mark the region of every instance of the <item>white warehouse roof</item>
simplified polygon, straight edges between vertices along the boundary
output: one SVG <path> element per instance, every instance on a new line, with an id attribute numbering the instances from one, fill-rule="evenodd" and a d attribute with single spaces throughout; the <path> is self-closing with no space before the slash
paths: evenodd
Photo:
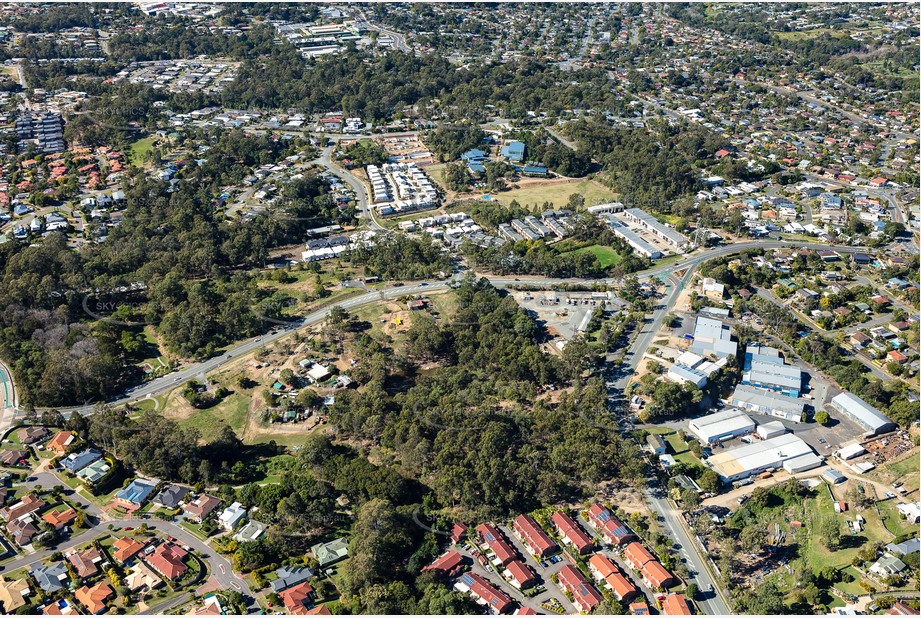
<path id="1" fill-rule="evenodd" d="M 756 423 L 747 415 L 739 410 L 735 409 L 716 413 L 692 420 L 689 424 L 689 429 L 706 444 L 712 443 L 722 439 L 748 433 L 755 429 Z"/>
<path id="2" fill-rule="evenodd" d="M 893 430 L 897 427 L 894 422 L 872 406 L 868 404 L 860 398 L 848 392 L 843 392 L 833 397 L 830 404 L 833 408 L 846 415 L 872 433 L 877 434 Z"/>
<path id="3" fill-rule="evenodd" d="M 712 456 L 707 459 L 707 463 L 722 477 L 730 481 L 742 479 L 770 468 L 780 467 L 784 462 L 814 453 L 809 445 L 800 438 L 792 434 L 785 434 L 770 439 L 739 447 Z"/>

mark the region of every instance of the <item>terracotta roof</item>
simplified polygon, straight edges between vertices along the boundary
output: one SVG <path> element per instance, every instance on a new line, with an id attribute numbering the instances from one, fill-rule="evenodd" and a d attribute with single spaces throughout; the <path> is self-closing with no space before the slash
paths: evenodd
<path id="1" fill-rule="evenodd" d="M 513 528 L 532 552 L 540 556 L 545 556 L 552 552 L 557 546 L 547 534 L 541 529 L 533 518 L 528 515 L 523 514 L 516 517 L 513 521 Z"/>
<path id="2" fill-rule="evenodd" d="M 42 515 L 43 520 L 56 528 L 68 524 L 76 519 L 77 513 L 71 506 L 66 509 L 61 511 L 49 511 Z"/>
<path id="3" fill-rule="evenodd" d="M 113 557 L 120 562 L 125 562 L 133 557 L 146 546 L 132 537 L 123 537 L 116 540 L 113 545 Z"/>
<path id="4" fill-rule="evenodd" d="M 92 587 L 84 586 L 75 591 L 75 598 L 89 611 L 93 614 L 101 612 L 105 607 L 105 601 L 109 598 L 114 595 L 114 591 L 106 584 L 100 582 Z"/>
<path id="5" fill-rule="evenodd" d="M 684 596 L 680 594 L 671 594 L 666 597 L 662 604 L 663 613 L 669 615 L 692 615 L 690 609 Z"/>
<path id="6" fill-rule="evenodd" d="M 63 455 L 67 447 L 72 443 L 76 436 L 70 431 L 60 431 L 47 443 L 46 448 L 54 452 L 59 455 Z"/>
<path id="7" fill-rule="evenodd" d="M 283 591 L 280 595 L 283 602 L 286 608 L 291 614 L 298 615 L 305 615 L 307 611 L 307 605 L 310 604 L 314 590 L 308 582 L 302 582 Z"/>

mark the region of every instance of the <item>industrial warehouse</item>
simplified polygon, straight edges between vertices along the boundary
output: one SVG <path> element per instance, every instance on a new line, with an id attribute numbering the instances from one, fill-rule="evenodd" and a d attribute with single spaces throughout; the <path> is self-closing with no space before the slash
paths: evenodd
<path id="1" fill-rule="evenodd" d="M 739 410 L 733 409 L 708 415 L 690 422 L 689 429 L 700 439 L 703 444 L 712 444 L 750 433 L 755 430 L 756 424 L 749 416 Z"/>
<path id="2" fill-rule="evenodd" d="M 830 406 L 835 410 L 845 415 L 866 429 L 869 435 L 875 435 L 892 431 L 896 428 L 896 424 L 878 410 L 850 392 L 843 392 L 831 399 Z"/>
<path id="3" fill-rule="evenodd" d="M 727 482 L 734 482 L 771 469 L 782 468 L 792 474 L 809 470 L 821 466 L 823 461 L 804 440 L 792 434 L 783 434 L 768 439 L 731 449 L 709 457 L 705 462 Z"/>
<path id="4" fill-rule="evenodd" d="M 777 417 L 792 422 L 802 422 L 807 404 L 804 400 L 779 393 L 762 389 L 747 385 L 738 385 L 730 398 L 731 405 L 753 412 Z"/>

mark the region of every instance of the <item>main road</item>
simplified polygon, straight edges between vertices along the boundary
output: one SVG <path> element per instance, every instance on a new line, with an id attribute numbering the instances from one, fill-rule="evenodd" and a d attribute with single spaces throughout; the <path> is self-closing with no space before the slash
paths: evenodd
<path id="1" fill-rule="evenodd" d="M 334 303 L 299 318 L 293 318 L 289 321 L 277 320 L 278 327 L 268 334 L 240 342 L 225 353 L 200 362 L 192 363 L 170 374 L 127 389 L 121 396 L 108 400 L 106 404 L 119 405 L 136 402 L 166 393 L 185 381 L 217 371 L 230 362 L 289 335 L 295 330 L 314 325 L 324 320 L 335 306 L 347 310 L 383 300 L 409 295 L 447 289 L 449 284 L 442 281 L 421 281 L 372 291 Z M 790 241 L 771 241 L 767 242 L 745 242 L 716 247 L 667 265 L 654 267 L 634 274 L 643 279 L 655 278 L 688 269 L 682 281 L 688 282 L 693 270 L 704 262 L 752 248 L 769 249 L 790 246 L 813 249 L 829 249 L 844 253 L 855 253 L 867 250 L 859 247 L 836 246 Z M 553 287 L 562 285 L 615 286 L 621 279 L 605 278 L 599 279 L 490 276 L 484 275 L 495 287 L 504 288 L 526 285 Z M 671 293 L 653 314 L 651 326 L 659 325 L 676 301 L 679 289 L 673 287 Z M 649 344 L 653 335 L 645 327 L 631 350 Z M 7 415 L 0 426 L 1 431 L 9 427 L 15 419 L 25 415 L 24 411 L 15 408 L 14 414 Z M 88 405 L 59 409 L 65 415 L 74 412 L 91 413 L 95 405 Z"/>
<path id="2" fill-rule="evenodd" d="M 165 393 L 185 381 L 217 370 L 236 359 L 289 335 L 295 330 L 317 324 L 326 319 L 335 306 L 347 310 L 383 300 L 448 289 L 450 284 L 442 281 L 425 281 L 376 290 L 343 300 L 281 325 L 269 334 L 241 342 L 223 355 L 189 365 L 175 373 L 132 388 L 109 404 L 117 405 L 134 402 Z M 788 246 L 816 249 L 830 249 L 844 253 L 853 253 L 866 250 L 861 248 L 783 241 L 747 242 L 713 248 L 671 264 L 655 267 L 636 274 L 643 279 L 656 278 L 665 283 L 666 289 L 664 297 L 653 313 L 651 320 L 646 321 L 625 355 L 623 371 L 613 387 L 623 392 L 667 314 L 673 309 L 682 290 L 690 281 L 695 269 L 704 262 L 752 248 L 770 249 Z M 647 491 L 650 507 L 680 546 L 691 573 L 691 581 L 696 582 L 701 593 L 698 603 L 703 610 L 712 615 L 730 614 L 730 605 L 724 598 L 709 569 L 706 557 L 695 543 L 684 523 L 680 511 L 661 494 L 661 489 L 652 485 Z M 526 285 L 553 287 L 567 284 L 582 285 L 617 285 L 617 279 L 552 279 L 536 277 L 487 277 L 498 288 Z M 173 523 L 143 520 L 151 527 L 168 530 L 175 537 L 200 551 L 209 551 L 205 545 Z M 209 558 L 213 573 L 220 583 L 240 590 L 239 580 L 234 576 L 223 558 Z M 92 412 L 92 406 L 62 411 L 87 414 Z M 1 429 L 9 427 L 15 416 L 4 417 Z M 244 587 L 243 592 L 252 595 Z"/>

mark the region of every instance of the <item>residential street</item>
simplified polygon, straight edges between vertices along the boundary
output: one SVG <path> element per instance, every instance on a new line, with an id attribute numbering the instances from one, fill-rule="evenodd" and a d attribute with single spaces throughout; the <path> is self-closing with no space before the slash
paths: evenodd
<path id="1" fill-rule="evenodd" d="M 2 570 L 9 572 L 25 567 L 31 568 L 57 551 L 67 552 L 96 538 L 109 534 L 108 524 L 113 523 L 113 532 L 128 527 L 137 528 L 144 524 L 148 527 L 176 539 L 180 544 L 189 546 L 202 557 L 209 566 L 210 573 L 223 589 L 232 589 L 242 593 L 246 599 L 251 613 L 259 610 L 252 592 L 247 583 L 235 575 L 231 563 L 207 544 L 185 529 L 175 523 L 149 518 L 130 518 L 122 520 L 113 520 L 95 504 L 90 502 L 78 493 L 73 491 L 66 495 L 67 499 L 79 504 L 86 512 L 98 522 L 96 526 L 68 539 L 55 548 L 44 549 L 26 556 L 21 556 L 5 564 Z M 57 476 L 49 472 L 35 474 L 33 480 L 26 483 L 30 488 L 40 484 L 44 489 L 64 484 Z"/>

